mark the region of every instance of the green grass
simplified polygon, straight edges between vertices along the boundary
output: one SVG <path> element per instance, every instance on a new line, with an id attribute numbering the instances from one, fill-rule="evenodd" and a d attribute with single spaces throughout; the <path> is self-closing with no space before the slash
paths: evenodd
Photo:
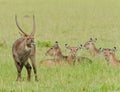
<path id="1" fill-rule="evenodd" d="M 109 47 L 111 48 L 115 46 L 117 47 L 116 57 L 120 59 L 120 39 L 120 9 L 119 0 L 0 0 L 0 92 L 58 92 L 120 92 L 120 68 L 118 67 L 107 66 L 107 64 L 103 57 L 97 58 L 92 58 L 86 50 L 79 51 L 79 55 L 88 57 L 94 61 L 92 64 L 85 64 L 73 66 L 53 67 L 55 68 L 41 67 L 39 65 L 40 61 L 44 59 L 51 58 L 44 55 L 49 46 L 56 41 L 58 41 L 64 54 L 67 55 L 69 51 L 65 49 L 64 44 L 68 43 L 66 44 L 73 46 L 78 46 L 79 44 L 83 44 L 91 37 L 95 37 L 99 40 L 95 43 L 97 47 Z M 15 24 L 15 14 L 17 14 L 19 23 L 21 25 L 25 32 L 30 33 L 32 30 L 32 15 L 34 14 L 36 18 L 36 34 L 35 36 L 37 44 L 37 52 L 36 61 L 37 65 L 39 82 L 34 82 L 34 75 L 32 71 L 32 78 L 31 82 L 27 82 L 26 78 L 27 74 L 25 68 L 23 69 L 22 74 L 22 82 L 15 82 L 17 74 L 13 59 L 11 53 L 11 48 L 13 43 L 16 39 L 20 37 L 19 31 Z M 27 15 L 31 17 L 23 17 Z"/>

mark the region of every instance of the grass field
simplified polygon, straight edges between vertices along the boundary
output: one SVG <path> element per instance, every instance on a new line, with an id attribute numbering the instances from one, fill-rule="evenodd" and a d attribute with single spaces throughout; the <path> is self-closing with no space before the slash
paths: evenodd
<path id="1" fill-rule="evenodd" d="M 39 82 L 34 82 L 34 75 L 32 71 L 32 78 L 31 82 L 27 82 L 26 75 L 27 74 L 25 68 L 23 69 L 22 74 L 22 82 L 16 82 L 17 73 L 11 53 L 12 53 L 11 48 L 13 43 L 16 39 L 20 37 L 19 31 L 15 24 L 15 13 L 18 17 L 19 23 L 25 31 L 25 32 L 30 33 L 32 30 L 32 15 L 34 14 L 36 18 L 36 33 L 35 37 L 37 42 L 49 42 L 53 45 L 55 41 L 58 41 L 61 47 L 64 54 L 67 55 L 69 51 L 65 49 L 64 44 L 68 44 L 72 46 L 78 46 L 79 44 L 83 44 L 92 37 L 98 39 L 96 43 L 96 47 L 107 47 L 111 48 L 117 46 L 116 57 L 120 59 L 120 45 L 119 47 L 120 41 L 120 1 L 118 0 L 0 0 L 0 92 L 120 92 L 120 68 L 118 67 L 107 66 L 106 62 L 102 56 L 98 58 L 94 58 L 85 50 L 79 51 L 79 55 L 88 57 L 93 60 L 93 64 L 84 64 L 72 66 L 54 67 L 55 68 L 43 67 L 39 67 L 40 60 L 51 58 L 44 55 L 44 54 L 48 48 L 37 44 L 36 62 L 37 64 Z M 24 17 L 29 16 L 31 17 Z"/>

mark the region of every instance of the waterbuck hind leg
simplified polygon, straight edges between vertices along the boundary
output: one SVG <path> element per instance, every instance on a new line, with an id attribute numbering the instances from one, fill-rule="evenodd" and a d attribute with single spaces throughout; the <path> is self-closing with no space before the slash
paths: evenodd
<path id="1" fill-rule="evenodd" d="M 21 65 L 16 62 L 15 63 L 17 70 L 18 73 L 16 81 L 21 81 L 21 73 L 23 66 L 23 64 L 21 64 Z"/>
<path id="2" fill-rule="evenodd" d="M 25 67 L 27 71 L 28 77 L 27 75 L 27 80 L 30 81 L 31 79 L 31 69 L 32 69 L 30 64 L 29 63 L 28 61 L 25 65 Z"/>
<path id="3" fill-rule="evenodd" d="M 38 81 L 37 72 L 36 63 L 35 59 L 35 55 L 31 55 L 30 57 L 31 63 L 32 61 L 32 66 L 34 71 L 35 77 L 35 81 Z"/>

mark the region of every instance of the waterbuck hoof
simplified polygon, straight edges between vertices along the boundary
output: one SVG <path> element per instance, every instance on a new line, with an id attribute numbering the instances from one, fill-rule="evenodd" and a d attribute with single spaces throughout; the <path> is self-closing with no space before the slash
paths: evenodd
<path id="1" fill-rule="evenodd" d="M 20 79 L 16 79 L 17 82 L 20 82 L 22 80 Z"/>
<path id="2" fill-rule="evenodd" d="M 30 82 L 32 80 L 29 78 L 27 78 L 27 81 Z"/>

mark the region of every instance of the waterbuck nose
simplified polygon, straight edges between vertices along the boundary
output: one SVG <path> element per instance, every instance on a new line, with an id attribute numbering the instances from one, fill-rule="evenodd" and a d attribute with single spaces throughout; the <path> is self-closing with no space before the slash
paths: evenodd
<path id="1" fill-rule="evenodd" d="M 72 56 L 76 56 L 76 55 L 75 51 L 73 54 L 72 52 Z"/>
<path id="2" fill-rule="evenodd" d="M 105 57 L 105 59 L 108 63 L 109 62 L 109 58 L 107 57 Z"/>
<path id="3" fill-rule="evenodd" d="M 35 46 L 37 44 L 34 42 L 32 42 L 31 45 Z"/>

